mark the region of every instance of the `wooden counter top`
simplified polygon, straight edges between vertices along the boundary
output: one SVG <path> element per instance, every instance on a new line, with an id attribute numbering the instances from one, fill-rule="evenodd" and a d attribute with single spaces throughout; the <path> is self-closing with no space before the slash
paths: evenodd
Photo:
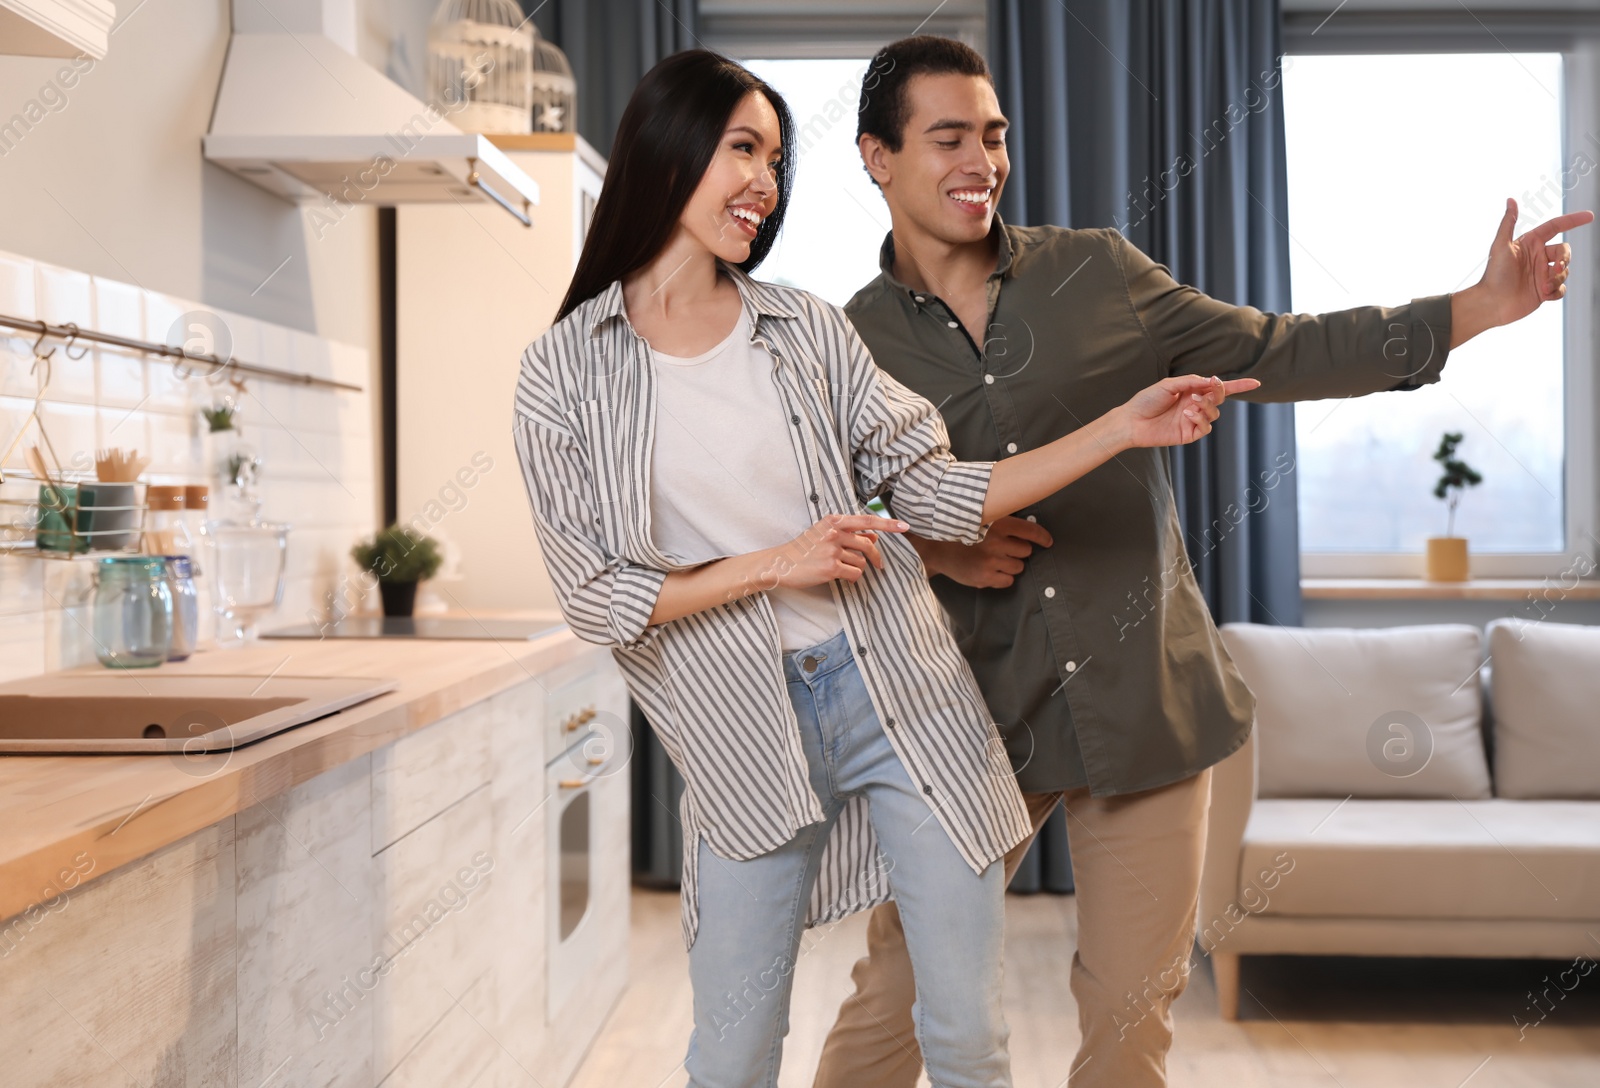
<path id="1" fill-rule="evenodd" d="M 357 676 L 397 679 L 399 689 L 320 721 L 297 727 L 232 752 L 195 760 L 161 755 L 73 756 L 0 756 L 0 921 L 58 895 L 77 858 L 86 854 L 93 864 L 86 877 L 92 880 L 334 768 L 552 668 L 606 650 L 580 641 L 565 628 L 533 641 L 441 640 L 262 640 L 244 648 L 197 653 L 187 661 L 161 666 L 162 675 Z M 550 614 L 518 613 L 521 618 L 559 620 Z M 92 674 L 103 671 L 93 667 L 74 671 Z"/>

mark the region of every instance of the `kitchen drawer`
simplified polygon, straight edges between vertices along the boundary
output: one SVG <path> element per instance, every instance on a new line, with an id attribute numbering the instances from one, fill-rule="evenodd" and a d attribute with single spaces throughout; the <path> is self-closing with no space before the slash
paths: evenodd
<path id="1" fill-rule="evenodd" d="M 498 717 L 511 711 L 506 692 L 465 708 L 372 753 L 372 854 L 376 855 L 491 780 L 493 770 L 491 741 Z"/>

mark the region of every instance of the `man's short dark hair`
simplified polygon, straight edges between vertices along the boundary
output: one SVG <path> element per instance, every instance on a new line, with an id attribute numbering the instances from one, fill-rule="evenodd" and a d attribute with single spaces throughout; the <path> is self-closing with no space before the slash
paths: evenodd
<path id="1" fill-rule="evenodd" d="M 983 78 L 993 82 L 987 63 L 981 54 L 961 41 L 932 35 L 919 35 L 894 41 L 877 52 L 864 75 L 858 113 L 858 142 L 861 135 L 870 134 L 881 140 L 890 151 L 900 152 L 910 111 L 906 90 L 908 82 L 916 75 L 950 73 Z"/>

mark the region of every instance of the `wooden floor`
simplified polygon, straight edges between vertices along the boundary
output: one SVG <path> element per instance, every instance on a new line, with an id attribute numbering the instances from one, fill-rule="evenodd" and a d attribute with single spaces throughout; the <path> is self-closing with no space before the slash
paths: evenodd
<path id="1" fill-rule="evenodd" d="M 1307 959 L 1283 958 L 1246 959 L 1241 984 L 1253 994 L 1239 1022 L 1220 1021 L 1208 968 L 1197 970 L 1173 1009 L 1178 1033 L 1169 1061 L 1170 1088 L 1595 1088 L 1600 1085 L 1600 970 L 1589 974 L 1521 1040 L 1512 1015 L 1528 1020 L 1527 992 L 1566 964 L 1537 961 Z M 679 929 L 676 894 L 634 890 L 631 983 L 575 1079 L 572 1088 L 681 1088 L 687 1081 L 681 1063 L 691 1028 L 691 994 Z M 1063 1088 L 1078 1041 L 1076 1010 L 1066 983 L 1076 937 L 1073 897 L 1040 896 L 1009 898 L 1005 987 L 1015 1088 Z M 790 1032 L 780 1088 L 809 1088 L 825 1033 L 849 987 L 849 969 L 864 948 L 865 915 L 857 915 L 829 929 L 812 930 L 796 972 Z"/>

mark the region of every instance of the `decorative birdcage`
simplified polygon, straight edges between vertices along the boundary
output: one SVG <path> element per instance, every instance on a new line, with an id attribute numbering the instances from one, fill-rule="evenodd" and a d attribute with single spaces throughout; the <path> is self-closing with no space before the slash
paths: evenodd
<path id="1" fill-rule="evenodd" d="M 531 120 L 533 132 L 576 132 L 576 83 L 569 62 L 561 49 L 541 37 L 536 40 L 534 47 Z"/>
<path id="2" fill-rule="evenodd" d="M 442 0 L 430 25 L 428 66 L 430 94 L 450 122 L 464 131 L 479 133 L 529 133 L 532 125 L 535 30 L 514 0 Z"/>

